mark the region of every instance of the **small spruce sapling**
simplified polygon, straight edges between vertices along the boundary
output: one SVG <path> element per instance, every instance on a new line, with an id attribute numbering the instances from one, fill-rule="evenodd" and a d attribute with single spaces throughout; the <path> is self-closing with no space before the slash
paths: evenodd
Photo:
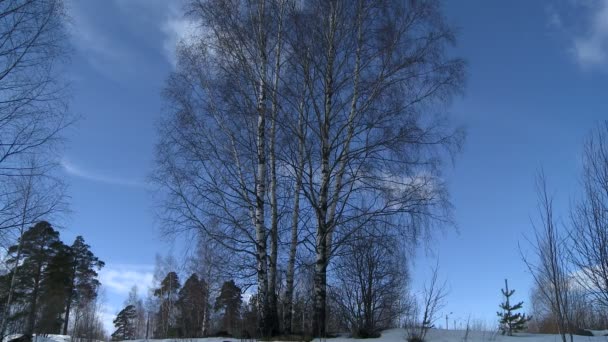
<path id="1" fill-rule="evenodd" d="M 518 302 L 517 304 L 511 305 L 510 300 L 511 296 L 514 294 L 515 290 L 509 290 L 507 279 L 505 279 L 505 289 L 500 289 L 504 297 L 504 301 L 499 306 L 502 311 L 497 313 L 500 318 L 499 322 L 500 324 L 500 329 L 503 335 L 506 334 L 511 337 L 513 333 L 526 329 L 526 323 L 532 318 L 515 311 L 521 310 L 523 306 L 523 302 Z"/>

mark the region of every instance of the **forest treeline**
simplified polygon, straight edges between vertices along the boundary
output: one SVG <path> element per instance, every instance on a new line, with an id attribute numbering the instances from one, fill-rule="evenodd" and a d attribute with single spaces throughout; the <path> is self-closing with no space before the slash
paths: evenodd
<path id="1" fill-rule="evenodd" d="M 132 289 L 123 309 L 118 313 L 113 323 L 116 329 L 111 336 L 113 341 L 155 338 L 161 339 L 168 338 L 198 338 L 210 336 L 235 336 L 250 337 L 256 331 L 256 322 L 255 297 L 250 297 L 249 305 L 244 305 L 242 289 L 236 285 L 234 281 L 227 281 L 223 283 L 216 298 L 211 298 L 211 294 L 207 283 L 195 274 L 190 275 L 182 286 L 178 274 L 170 271 L 161 281 L 158 288 L 151 289 L 146 305 L 139 296 L 137 286 Z"/>
<path id="2" fill-rule="evenodd" d="M 220 268 L 200 264 L 201 253 L 209 255 L 209 247 L 205 244 L 198 247 L 196 255 L 190 258 L 187 269 L 179 273 L 172 269 L 183 269 L 175 259 L 158 257 L 153 286 L 142 293 L 137 287 L 133 287 L 121 310 L 114 320 L 115 329 L 111 338 L 115 340 L 185 338 L 196 338 L 214 336 L 252 338 L 259 334 L 257 303 L 258 297 L 253 287 L 246 288 L 233 279 L 229 279 Z M 403 325 L 407 316 L 412 318 L 418 314 L 414 310 L 413 300 L 408 294 L 404 275 L 397 272 L 400 266 L 390 265 L 390 259 L 383 260 L 384 255 L 379 255 L 369 268 L 359 269 L 356 274 L 342 280 L 343 289 L 332 291 L 332 299 L 329 303 L 331 310 L 336 313 L 330 320 L 330 325 L 334 331 L 347 331 L 354 322 L 365 323 L 364 311 L 348 311 L 357 306 L 361 307 L 367 303 L 376 306 L 372 309 L 373 329 L 368 336 L 375 336 L 376 329 L 380 330 L 390 327 Z M 312 314 L 310 310 L 312 299 L 303 291 L 296 291 L 292 312 L 293 321 L 291 334 L 295 336 L 309 336 L 312 323 Z M 386 269 L 391 270 L 386 279 L 376 279 L 372 289 L 382 293 L 359 300 L 358 285 L 348 281 L 369 271 L 374 276 L 386 276 L 376 269 Z M 439 298 L 429 296 L 428 301 L 437 300 L 439 306 L 444 304 L 445 289 L 440 289 Z M 435 320 L 440 308 L 436 307 L 427 313 L 430 319 Z M 279 314 L 283 314 L 285 306 L 281 296 Z M 183 282 L 178 274 L 187 274 L 187 280 Z M 440 287 L 433 285 L 435 291 Z M 385 262 L 390 266 L 380 265 Z M 360 335 L 366 334 L 362 329 Z M 432 324 L 428 323 L 427 330 Z"/>

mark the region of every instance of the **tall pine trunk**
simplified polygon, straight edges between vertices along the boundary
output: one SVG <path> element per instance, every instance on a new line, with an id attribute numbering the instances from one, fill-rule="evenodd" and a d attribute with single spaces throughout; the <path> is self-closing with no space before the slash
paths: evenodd
<path id="1" fill-rule="evenodd" d="M 28 318 L 27 323 L 25 334 L 31 336 L 34 332 L 36 320 L 37 307 L 38 303 L 39 291 L 42 269 L 42 264 L 43 263 L 39 262 L 38 267 L 35 274 L 33 275 L 34 277 L 33 289 L 31 297 L 31 301 L 30 310 L 28 314 Z"/>
<path id="2" fill-rule="evenodd" d="M 68 329 L 71 306 L 74 294 L 75 286 L 74 281 L 75 283 L 76 265 L 72 270 L 70 288 L 69 286 L 66 302 L 64 320 L 63 331 L 63 335 L 67 335 Z"/>

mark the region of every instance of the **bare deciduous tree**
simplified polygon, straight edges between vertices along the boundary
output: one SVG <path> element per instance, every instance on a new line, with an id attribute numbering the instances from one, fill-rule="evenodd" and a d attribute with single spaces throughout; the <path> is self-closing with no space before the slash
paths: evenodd
<path id="1" fill-rule="evenodd" d="M 549 305 L 555 317 L 560 335 L 563 342 L 567 341 L 566 337 L 568 333 L 572 342 L 572 313 L 570 299 L 572 281 L 568 271 L 568 252 L 566 248 L 566 240 L 560 233 L 553 211 L 553 201 L 547 190 L 546 180 L 543 173 L 540 173 L 537 179 L 537 184 L 539 223 L 534 225 L 534 238 L 529 242 L 533 253 L 533 258 L 526 256 L 520 247 L 522 258 L 533 278 L 539 293 Z"/>
<path id="2" fill-rule="evenodd" d="M 82 342 L 86 341 L 88 342 L 104 340 L 108 340 L 108 335 L 104 328 L 103 316 L 100 314 L 103 310 L 104 302 L 104 293 L 102 295 L 90 301 L 81 304 L 74 308 L 73 323 L 72 321 L 71 336 L 72 340 Z"/>
<path id="3" fill-rule="evenodd" d="M 571 260 L 579 273 L 577 278 L 580 285 L 600 303 L 608 309 L 608 174 L 608 122 L 603 122 L 591 135 L 585 143 L 583 155 L 583 172 L 582 176 L 583 196 L 573 207 L 571 215 L 572 229 L 571 234 L 572 256 Z"/>
<path id="4" fill-rule="evenodd" d="M 168 193 L 168 200 L 166 220 L 170 229 L 195 229 L 219 241 L 225 248 L 242 255 L 242 269 L 253 266 L 257 279 L 260 330 L 265 334 L 275 330 L 278 319 L 276 312 L 279 213 L 276 147 L 279 98 L 278 89 L 283 61 L 282 52 L 282 19 L 287 1 L 275 0 L 246 2 L 236 1 L 221 2 L 200 0 L 190 2 L 189 15 L 202 24 L 202 32 L 195 43 L 181 46 L 178 70 L 171 76 L 165 96 L 175 109 L 176 117 L 172 117 L 163 124 L 163 140 L 159 146 L 159 171 L 156 178 Z"/>
<path id="5" fill-rule="evenodd" d="M 327 270 L 333 253 L 340 245 L 339 235 L 346 237 L 368 222 L 395 217 L 399 219 L 385 221 L 394 223 L 397 230 L 421 230 L 440 220 L 449 221 L 447 194 L 440 177 L 441 151 L 453 152 L 459 148 L 462 135 L 449 128 L 443 117 L 431 115 L 432 109 L 438 109 L 462 88 L 464 72 L 463 60 L 447 57 L 446 46 L 454 41 L 453 33 L 443 20 L 437 1 L 304 1 L 295 25 L 298 29 L 291 40 L 295 46 L 292 61 L 307 88 L 310 110 L 306 143 L 307 159 L 304 169 L 303 194 L 316 217 L 315 243 L 316 263 L 314 322 L 314 335 L 325 336 Z"/>
<path id="6" fill-rule="evenodd" d="M 58 157 L 54 152 L 60 138 L 59 134 L 72 120 L 68 114 L 64 80 L 60 67 L 66 51 L 65 47 L 64 9 L 62 0 L 10 0 L 0 3 L 0 182 L 3 186 L 0 190 L 0 239 L 4 241 L 18 239 L 26 227 L 65 208 L 63 185 L 50 177 L 52 168 Z M 0 332 L 3 337 L 6 332 L 7 326 L 6 319 L 12 305 L 13 284 L 16 272 L 14 272 L 8 291 L 8 297 L 1 323 Z M 16 255 L 17 264 L 20 258 L 20 248 Z"/>
<path id="7" fill-rule="evenodd" d="M 61 130 L 72 122 L 67 110 L 65 85 L 62 81 L 60 63 L 65 56 L 65 37 L 63 0 L 10 0 L 0 3 L 0 72 L 0 176 L 19 176 L 25 169 L 32 173 L 39 173 L 43 170 L 30 169 L 29 161 L 34 154 L 39 160 L 38 167 L 44 168 L 54 161 L 55 156 L 52 152 Z"/>
<path id="8" fill-rule="evenodd" d="M 446 299 L 448 292 L 447 282 L 439 282 L 438 275 L 439 268 L 437 264 L 432 270 L 430 280 L 424 285 L 424 289 L 422 295 L 422 302 L 418 309 L 421 315 L 421 320 L 418 327 L 415 327 L 410 330 L 410 334 L 414 334 L 415 337 L 424 340 L 429 329 L 433 328 L 435 323 L 439 317 L 439 313 L 446 305 Z"/>
<path id="9" fill-rule="evenodd" d="M 282 226 L 289 226 L 291 232 L 287 270 L 286 307 L 292 306 L 296 246 L 302 241 L 315 252 L 314 335 L 326 335 L 326 301 L 327 271 L 332 255 L 363 226 L 372 222 L 390 224 L 393 230 L 416 240 L 432 224 L 451 222 L 449 200 L 440 173 L 444 158 L 460 149 L 463 133 L 451 128 L 443 116 L 437 114 L 462 87 L 464 77 L 464 61 L 446 56 L 446 46 L 454 41 L 453 33 L 445 24 L 437 1 L 316 1 L 261 0 L 251 1 L 193 1 L 189 12 L 202 26 L 197 40 L 181 45 L 177 71 L 170 77 L 165 94 L 170 112 L 162 124 L 155 177 L 163 193 L 163 221 L 171 234 L 195 229 L 219 242 L 221 246 L 239 256 L 233 259 L 243 275 L 256 278 L 260 332 L 266 334 L 276 331 L 279 249 Z M 314 226 L 303 224 L 302 211 L 314 216 Z M 285 327 L 289 327 L 291 309 L 284 315 Z"/>
<path id="10" fill-rule="evenodd" d="M 401 241 L 398 236 L 393 235 L 386 227 L 371 225 L 354 234 L 341 250 L 336 259 L 333 273 L 337 279 L 334 287 L 332 300 L 337 303 L 343 318 L 348 322 L 348 327 L 357 337 L 370 337 L 379 335 L 380 331 L 394 326 L 397 321 L 407 308 L 401 306 L 405 295 L 407 282 L 407 262 L 400 246 Z"/>

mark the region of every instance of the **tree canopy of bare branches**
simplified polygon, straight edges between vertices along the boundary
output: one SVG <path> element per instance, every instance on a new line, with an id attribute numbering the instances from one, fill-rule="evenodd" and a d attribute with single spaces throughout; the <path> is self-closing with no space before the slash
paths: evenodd
<path id="1" fill-rule="evenodd" d="M 67 209 L 64 184 L 52 175 L 58 159 L 57 151 L 61 131 L 74 120 L 67 110 L 67 97 L 63 66 L 67 53 L 64 5 L 62 0 L 9 0 L 0 2 L 0 232 L 0 240 L 3 245 L 9 245 L 22 236 L 24 229 L 37 222 Z M 0 335 L 5 336 L 7 315 L 12 305 L 11 301 L 16 270 L 14 271 L 0 329 Z M 20 263 L 20 246 L 16 261 Z"/>
<path id="2" fill-rule="evenodd" d="M 582 177 L 583 195 L 575 204 L 571 212 L 572 236 L 571 242 L 572 246 L 571 260 L 578 271 L 579 284 L 603 306 L 608 308 L 608 122 L 605 122 L 596 128 L 585 143 L 583 154 L 583 172 Z"/>
<path id="3" fill-rule="evenodd" d="M 572 341 L 572 321 L 571 298 L 572 280 L 569 273 L 568 262 L 567 240 L 563 231 L 559 229 L 556 217 L 553 211 L 553 199 L 548 193 L 546 182 L 544 174 L 540 173 L 537 179 L 538 208 L 539 220 L 534 226 L 534 234 L 533 239 L 529 241 L 533 251 L 533 257 L 527 256 L 522 252 L 522 257 L 532 276 L 539 293 L 549 306 L 555 317 L 559 332 L 563 342 L 567 342 L 566 337 L 568 333 Z"/>
<path id="4" fill-rule="evenodd" d="M 403 240 L 378 226 L 374 226 L 357 232 L 344 247 L 339 255 L 335 259 L 334 272 L 336 280 L 334 285 L 332 300 L 336 302 L 342 316 L 348 323 L 348 327 L 352 332 L 354 336 L 363 337 L 379 336 L 380 331 L 394 326 L 399 317 L 408 309 L 404 303 L 403 299 L 407 289 L 408 276 L 407 272 L 408 264 L 400 244 Z"/>
<path id="5" fill-rule="evenodd" d="M 71 123 L 71 118 L 68 114 L 65 79 L 61 76 L 61 66 L 66 54 L 63 0 L 10 0 L 0 3 L 0 176 L 16 176 L 24 169 L 28 170 L 28 163 L 32 156 L 47 162 L 38 164 L 43 167 L 53 160 L 52 152 L 61 130 Z M 34 173 L 39 170 L 29 170 Z"/>
<path id="6" fill-rule="evenodd" d="M 218 241 L 222 247 L 236 253 L 237 270 L 256 278 L 260 331 L 266 334 L 276 331 L 279 262 L 283 253 L 287 253 L 287 308 L 293 295 L 293 274 L 298 245 L 303 244 L 314 254 L 315 270 L 313 333 L 318 336 L 326 335 L 327 268 L 333 255 L 367 224 L 385 224 L 394 232 L 415 240 L 435 225 L 451 223 L 451 210 L 447 190 L 440 174 L 445 161 L 461 148 L 463 132 L 452 128 L 443 113 L 453 96 L 462 90 L 466 63 L 446 53 L 455 36 L 444 21 L 437 1 L 304 1 L 282 0 L 233 1 L 191 0 L 186 13 L 200 24 L 196 37 L 180 45 L 177 69 L 170 77 L 164 94 L 168 112 L 161 124 L 155 175 L 162 195 L 161 215 L 169 234 L 195 230 Z M 286 239 L 290 248 L 279 248 Z"/>

